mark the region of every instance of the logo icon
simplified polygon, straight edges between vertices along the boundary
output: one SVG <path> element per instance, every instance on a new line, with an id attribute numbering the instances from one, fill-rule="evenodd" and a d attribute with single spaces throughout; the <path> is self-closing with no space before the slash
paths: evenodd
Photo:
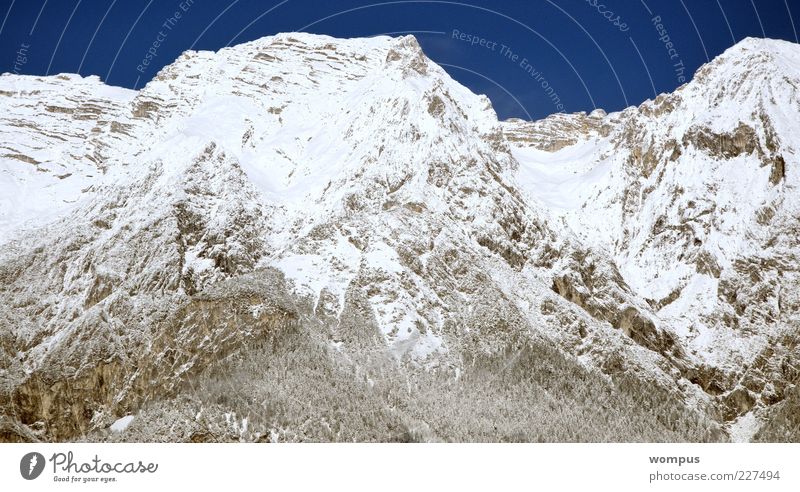
<path id="1" fill-rule="evenodd" d="M 41 474 L 45 466 L 45 459 L 43 455 L 37 452 L 31 452 L 23 456 L 20 462 L 20 472 L 23 478 L 27 480 L 34 480 Z"/>

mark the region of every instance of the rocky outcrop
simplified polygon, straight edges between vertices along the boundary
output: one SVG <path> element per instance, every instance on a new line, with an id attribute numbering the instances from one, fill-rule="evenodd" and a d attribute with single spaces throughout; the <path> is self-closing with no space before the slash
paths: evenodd
<path id="1" fill-rule="evenodd" d="M 153 326 L 146 338 L 131 340 L 132 346 L 116 348 L 138 353 L 130 358 L 118 352 L 107 353 L 104 357 L 84 359 L 88 344 L 98 343 L 90 339 L 80 345 L 69 347 L 48 355 L 36 370 L 23 376 L 15 386 L 9 400 L 0 403 L 2 411 L 27 428 L 38 429 L 39 438 L 50 440 L 71 439 L 107 425 L 117 417 L 135 412 L 141 405 L 149 401 L 174 396 L 179 389 L 192 384 L 192 379 L 206 367 L 264 338 L 268 334 L 288 329 L 299 320 L 299 316 L 283 296 L 285 289 L 280 275 L 270 275 L 251 278 L 236 278 L 220 284 L 188 300 Z M 83 333 L 97 332 L 101 327 L 81 326 Z"/>
<path id="2" fill-rule="evenodd" d="M 638 344 L 662 355 L 669 360 L 680 359 L 683 355 L 683 350 L 673 334 L 666 330 L 657 328 L 652 315 L 648 310 L 646 305 L 641 305 L 612 263 L 601 255 L 594 254 L 590 251 L 578 250 L 570 255 L 569 260 L 563 268 L 568 271 L 553 278 L 552 290 L 588 312 L 594 318 L 607 322 L 616 329 L 620 330 Z"/>
<path id="3" fill-rule="evenodd" d="M 501 127 L 504 138 L 513 145 L 523 147 L 531 147 L 550 152 L 554 152 L 572 145 L 582 140 L 608 136 L 613 127 L 613 123 L 605 119 L 606 115 L 603 110 L 596 110 L 589 114 L 583 113 L 567 114 L 557 113 L 539 121 L 526 121 L 515 119 L 504 121 Z"/>

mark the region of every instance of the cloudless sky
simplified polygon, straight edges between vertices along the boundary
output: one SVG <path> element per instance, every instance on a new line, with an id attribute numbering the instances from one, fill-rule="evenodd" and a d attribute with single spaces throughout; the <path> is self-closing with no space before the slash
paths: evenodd
<path id="1" fill-rule="evenodd" d="M 100 76 L 106 83 L 138 89 L 186 49 L 213 50 L 280 32 L 301 31 L 344 37 L 415 34 L 427 55 L 474 92 L 489 95 L 500 117 L 540 118 L 558 111 L 618 110 L 679 87 L 684 76 L 688 81 L 699 66 L 747 36 L 776 38 L 797 42 L 797 29 L 800 25 L 800 0 L 503 0 L 425 1 L 197 0 L 0 0 L 0 72 L 41 75 L 68 72 Z M 158 37 L 162 39 L 149 66 L 139 67 Z M 169 20 L 179 11 L 180 19 Z"/>

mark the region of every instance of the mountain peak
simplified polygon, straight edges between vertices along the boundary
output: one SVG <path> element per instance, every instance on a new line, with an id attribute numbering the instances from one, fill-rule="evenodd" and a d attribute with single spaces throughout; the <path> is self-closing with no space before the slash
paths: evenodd
<path id="1" fill-rule="evenodd" d="M 800 48 L 797 44 L 788 41 L 763 38 L 747 37 L 728 49 L 708 63 L 699 68 L 695 76 L 695 80 L 704 81 L 712 77 L 714 83 L 723 81 L 715 79 L 713 74 L 717 74 L 719 77 L 731 79 L 735 77 L 780 77 L 784 75 L 796 76 L 800 71 Z"/>
<path id="2" fill-rule="evenodd" d="M 768 38 L 754 37 L 750 36 L 744 38 L 723 52 L 726 53 L 740 53 L 748 51 L 767 51 L 778 52 L 791 51 L 796 49 L 797 43 L 785 40 Z"/>

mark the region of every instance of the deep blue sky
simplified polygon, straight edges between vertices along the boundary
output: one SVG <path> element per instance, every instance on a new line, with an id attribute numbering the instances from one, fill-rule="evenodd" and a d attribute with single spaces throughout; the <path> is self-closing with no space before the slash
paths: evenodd
<path id="1" fill-rule="evenodd" d="M 539 118 L 560 110 L 571 112 L 598 108 L 617 110 L 678 87 L 682 73 L 688 80 L 698 67 L 746 36 L 778 38 L 797 42 L 796 28 L 800 28 L 800 0 L 521 0 L 407 1 L 373 2 L 366 0 L 319 1 L 299 0 L 0 0 L 0 71 L 42 75 L 66 72 L 98 75 L 109 84 L 140 88 L 162 67 L 188 48 L 212 50 L 280 32 L 303 31 L 346 37 L 415 33 L 427 55 L 475 92 L 489 95 L 500 117 Z M 151 66 L 136 70 L 161 31 L 166 33 Z M 487 40 L 484 47 L 453 37 L 455 31 Z M 169 30 L 163 26 L 176 10 L 183 15 Z M 666 30 L 675 51 L 670 52 L 661 38 Z M 683 63 L 684 72 L 674 66 Z"/>

